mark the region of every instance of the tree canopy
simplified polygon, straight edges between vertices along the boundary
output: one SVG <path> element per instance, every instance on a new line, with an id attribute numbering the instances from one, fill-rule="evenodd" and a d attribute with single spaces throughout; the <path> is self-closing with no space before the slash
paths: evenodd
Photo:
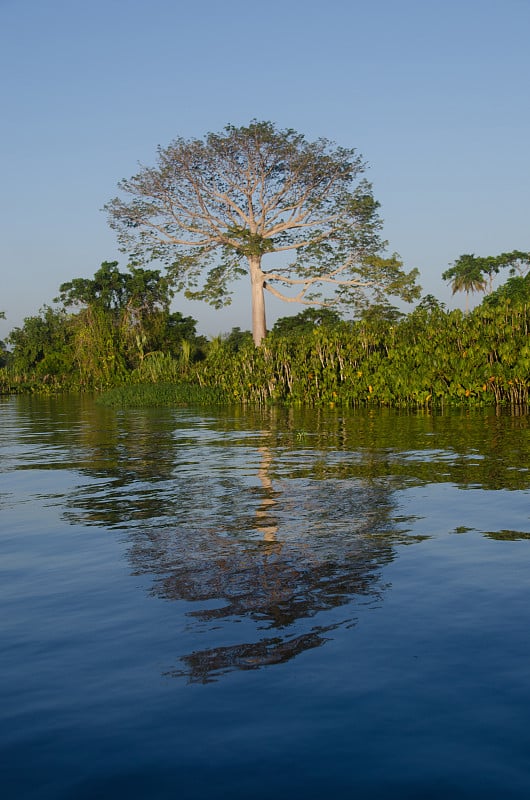
<path id="1" fill-rule="evenodd" d="M 496 256 L 475 256 L 475 254 L 464 254 L 459 257 L 450 268 L 441 275 L 443 279 L 451 282 L 453 294 L 460 291 L 466 291 L 466 309 L 467 311 L 469 294 L 478 291 L 493 291 L 493 278 L 503 269 L 508 269 L 511 276 L 517 275 L 521 276 L 526 274 L 530 268 L 530 253 L 519 250 L 514 250 L 509 252 L 504 252 Z"/>
<path id="2" fill-rule="evenodd" d="M 342 320 L 341 316 L 336 309 L 322 307 L 324 308 L 307 308 L 296 315 L 278 318 L 273 327 L 273 332 L 283 336 L 292 334 L 305 333 L 312 331 L 317 326 L 333 327 L 340 324 Z"/>
<path id="3" fill-rule="evenodd" d="M 464 254 L 458 258 L 452 266 L 442 274 L 442 278 L 447 281 L 450 281 L 453 295 L 464 290 L 466 294 L 466 311 L 468 310 L 469 298 L 469 294 L 478 291 L 484 291 L 487 286 L 487 281 L 481 266 L 473 254 Z"/>
<path id="4" fill-rule="evenodd" d="M 285 301 L 313 305 L 341 302 L 363 307 L 369 299 L 380 303 L 388 294 L 412 300 L 420 294 L 415 282 L 417 270 L 405 272 L 398 255 L 384 256 L 386 243 L 380 239 L 381 223 L 370 183 L 364 178 L 365 164 L 355 150 L 339 147 L 324 138 L 311 142 L 292 129 L 280 130 L 271 122 L 252 121 L 247 127 L 228 126 L 220 133 L 208 133 L 203 140 L 178 138 L 165 148 L 159 147 L 156 167 L 142 167 L 136 175 L 118 184 L 122 194 L 106 204 L 110 224 L 117 232 L 121 246 L 136 264 L 157 259 L 164 264 L 177 291 L 185 291 L 187 298 L 203 299 L 218 308 L 231 302 L 231 282 L 244 275 L 250 277 L 253 338 L 258 345 L 266 332 L 264 290 Z"/>
<path id="5" fill-rule="evenodd" d="M 86 278 L 75 278 L 59 287 L 60 294 L 56 301 L 62 302 L 65 306 L 96 305 L 106 311 L 120 311 L 127 308 L 137 312 L 152 313 L 156 310 L 168 311 L 173 293 L 166 278 L 162 276 L 158 270 L 146 270 L 136 267 L 129 267 L 126 273 L 119 271 L 117 261 L 110 262 L 104 261 L 92 279 Z"/>

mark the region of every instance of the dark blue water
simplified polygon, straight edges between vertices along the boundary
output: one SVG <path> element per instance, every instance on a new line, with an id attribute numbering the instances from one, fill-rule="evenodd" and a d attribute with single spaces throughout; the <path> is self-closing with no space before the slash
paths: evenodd
<path id="1" fill-rule="evenodd" d="M 96 407 L 92 400 L 15 398 L 0 401 L 0 680 L 0 745 L 2 798 L 113 798 L 528 798 L 530 793 L 530 437 L 527 417 L 491 411 L 441 416 L 420 414 L 167 409 L 111 411 Z"/>

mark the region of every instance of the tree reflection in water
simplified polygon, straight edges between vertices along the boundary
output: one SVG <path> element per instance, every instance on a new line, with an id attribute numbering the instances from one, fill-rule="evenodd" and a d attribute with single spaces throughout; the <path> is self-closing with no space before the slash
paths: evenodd
<path id="1" fill-rule="evenodd" d="M 353 624 L 351 603 L 354 596 L 366 602 L 377 602 L 380 594 L 379 567 L 394 556 L 390 541 L 381 535 L 384 511 L 388 507 L 384 499 L 366 492 L 366 487 L 325 487 L 334 494 L 325 515 L 322 506 L 327 492 L 304 481 L 289 498 L 265 486 L 253 519 L 234 520 L 221 531 L 190 526 L 157 538 L 156 563 L 146 563 L 142 545 L 137 546 L 130 556 L 145 570 L 163 572 L 156 582 L 155 592 L 167 598 L 206 603 L 206 607 L 191 612 L 190 616 L 214 629 L 223 621 L 226 635 L 233 636 L 235 624 L 245 619 L 254 622 L 253 640 L 197 650 L 181 659 L 183 666 L 172 674 L 187 674 L 191 680 L 205 681 L 232 668 L 254 669 L 266 664 L 286 661 L 303 651 L 324 644 L 327 635 L 339 625 Z M 346 502 L 352 511 L 350 521 L 333 519 L 333 507 L 344 513 Z M 303 525 L 294 518 L 288 519 L 297 503 L 305 520 Z M 261 474 L 271 456 L 262 449 Z M 332 610 L 347 607 L 346 617 L 334 614 Z M 383 500 L 380 515 L 377 510 L 378 500 Z M 330 525 L 335 531 L 326 529 L 326 515 Z M 379 535 L 373 535 L 375 525 Z M 206 601 L 214 601 L 212 608 Z"/>
<path id="2" fill-rule="evenodd" d="M 354 624 L 354 602 L 377 603 L 381 594 L 380 567 L 393 558 L 396 533 L 389 520 L 392 494 L 387 482 L 337 477 L 332 467 L 326 477 L 320 451 L 280 449 L 258 442 L 271 437 L 267 434 L 256 434 L 257 441 L 237 444 L 213 445 L 215 453 L 208 470 L 203 463 L 199 471 L 188 461 L 185 473 L 179 471 L 179 509 L 174 509 L 174 522 L 134 529 L 130 558 L 138 572 L 156 574 L 153 591 L 163 598 L 188 601 L 198 607 L 188 612 L 200 640 L 217 641 L 220 636 L 231 643 L 199 648 L 179 658 L 180 664 L 166 674 L 186 675 L 190 681 L 207 682 L 232 669 L 256 669 L 264 665 L 288 661 L 303 651 L 322 645 L 336 627 Z M 196 464 L 210 461 L 205 451 L 212 448 L 211 442 L 196 448 Z"/>
<path id="3" fill-rule="evenodd" d="M 526 454 L 528 439 L 520 436 L 521 421 L 485 416 L 455 418 L 375 413 L 312 416 L 287 410 L 243 411 L 222 414 L 166 409 L 149 411 L 99 412 L 90 407 L 78 425 L 62 425 L 58 449 L 69 448 L 71 464 L 91 477 L 68 497 L 65 514 L 72 522 L 125 530 L 134 572 L 153 576 L 152 591 L 159 597 L 188 602 L 187 653 L 175 654 L 178 661 L 168 674 L 187 676 L 190 681 L 209 681 L 232 669 L 251 669 L 288 660 L 304 651 L 322 645 L 338 626 L 354 625 L 357 605 L 378 603 L 385 588 L 381 578 L 382 567 L 395 557 L 396 545 L 417 540 L 404 530 L 408 520 L 398 518 L 400 488 L 438 481 L 492 488 L 519 488 L 529 480 L 527 472 L 512 469 Z"/>

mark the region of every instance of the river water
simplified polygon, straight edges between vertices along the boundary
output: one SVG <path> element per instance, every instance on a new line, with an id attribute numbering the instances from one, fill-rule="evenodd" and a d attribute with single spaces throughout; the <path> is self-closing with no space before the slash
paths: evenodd
<path id="1" fill-rule="evenodd" d="M 530 417 L 492 410 L 437 415 L 426 412 L 208 409 L 103 409 L 90 398 L 1 398 L 0 403 L 0 749 L 2 798 L 17 800 L 136 798 L 394 798 L 528 798 L 530 794 Z"/>

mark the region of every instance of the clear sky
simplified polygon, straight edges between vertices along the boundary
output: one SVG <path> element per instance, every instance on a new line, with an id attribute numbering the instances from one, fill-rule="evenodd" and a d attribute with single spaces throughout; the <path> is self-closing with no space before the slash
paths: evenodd
<path id="1" fill-rule="evenodd" d="M 157 145 L 167 145 L 175 136 L 198 137 L 229 124 L 247 124 L 253 117 L 296 129 L 311 139 L 323 136 L 343 146 L 356 148 L 370 165 L 368 175 L 380 204 L 390 251 L 398 251 L 408 268 L 419 267 L 423 289 L 452 306 L 464 304 L 464 298 L 452 298 L 440 275 L 462 252 L 488 256 L 512 249 L 530 250 L 530 0 L 268 0 L 260 2 L 229 0 L 0 0 L 0 152 L 1 166 L 0 307 L 8 317 L 0 323 L 0 337 L 55 298 L 60 284 L 75 277 L 91 277 L 103 260 L 118 260 L 124 270 L 127 264 L 100 208 L 117 193 L 116 182 L 155 162 Z M 211 335 L 251 325 L 247 286 L 242 284 L 230 309 L 219 312 L 205 304 L 175 299 L 175 308 L 196 317 L 199 332 Z M 302 308 L 276 303 L 269 306 L 269 321 Z"/>

